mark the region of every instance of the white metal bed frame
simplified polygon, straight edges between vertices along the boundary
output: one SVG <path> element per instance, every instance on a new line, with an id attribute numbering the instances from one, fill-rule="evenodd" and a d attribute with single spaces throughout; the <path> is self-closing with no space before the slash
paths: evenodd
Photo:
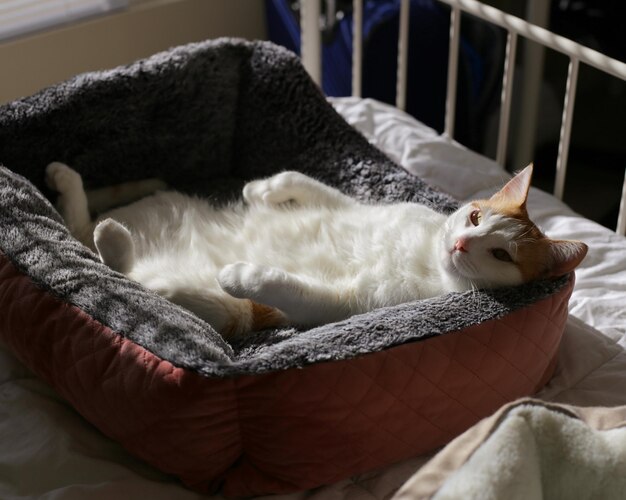
<path id="1" fill-rule="evenodd" d="M 517 41 L 520 36 L 566 55 L 569 59 L 569 65 L 559 139 L 554 195 L 562 200 L 564 189 L 579 68 L 581 62 L 626 82 L 626 64 L 526 21 L 474 0 L 437 0 L 451 6 L 450 40 L 444 134 L 453 139 L 456 102 L 458 58 L 461 13 L 465 12 L 502 28 L 508 32 L 504 65 L 496 161 L 503 166 L 506 158 Z M 317 83 L 321 83 L 321 39 L 319 26 L 320 10 L 320 0 L 301 0 L 301 53 L 304 66 Z M 401 0 L 398 51 L 396 106 L 404 111 L 406 103 L 408 53 L 409 13 L 409 0 Z M 363 0 L 353 0 L 352 96 L 361 97 Z M 626 234 L 626 176 L 623 185 L 616 231 L 620 234 Z"/>

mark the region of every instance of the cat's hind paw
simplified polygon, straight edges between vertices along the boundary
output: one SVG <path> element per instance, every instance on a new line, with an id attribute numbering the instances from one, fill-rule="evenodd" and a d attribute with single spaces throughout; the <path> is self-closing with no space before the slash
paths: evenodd
<path id="1" fill-rule="evenodd" d="M 132 270 L 134 263 L 134 243 L 130 231 L 120 223 L 111 218 L 108 218 L 98 223 L 95 229 L 93 236 L 95 245 L 102 262 L 110 267 L 114 270 L 127 275 Z"/>
<path id="2" fill-rule="evenodd" d="M 243 192 L 243 196 L 248 204 L 252 204 L 277 205 L 291 201 L 299 203 L 302 196 L 303 188 L 309 180 L 307 176 L 298 172 L 292 171 L 287 171 L 275 175 L 269 178 L 250 182 L 244 186 Z"/>
<path id="3" fill-rule="evenodd" d="M 79 173 L 62 163 L 58 162 L 51 162 L 46 168 L 45 182 L 49 188 L 62 194 L 70 193 L 79 190 L 83 189 L 82 179 Z"/>
<path id="4" fill-rule="evenodd" d="M 227 265 L 219 272 L 217 280 L 221 288 L 230 295 L 237 298 L 263 299 L 267 294 L 271 294 L 289 282 L 289 274 L 279 269 L 245 262 L 235 262 L 237 263 Z"/>

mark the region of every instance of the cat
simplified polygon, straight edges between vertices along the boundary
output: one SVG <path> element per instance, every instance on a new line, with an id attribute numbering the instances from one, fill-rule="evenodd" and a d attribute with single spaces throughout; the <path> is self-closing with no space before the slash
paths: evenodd
<path id="1" fill-rule="evenodd" d="M 340 320 L 377 308 L 466 290 L 518 285 L 529 281 L 561 276 L 573 270 L 587 254 L 587 246 L 581 242 L 548 239 L 528 217 L 526 206 L 533 165 L 526 167 L 489 199 L 472 201 L 448 216 L 416 203 L 362 203 L 300 172 L 287 171 L 245 184 L 242 201 L 217 208 L 205 200 L 173 191 L 159 191 L 132 203 L 101 214 L 95 221 L 90 216 L 88 199 L 79 173 L 56 161 L 46 167 L 47 184 L 59 193 L 57 205 L 71 233 L 100 255 L 101 262 L 201 317 L 226 338 L 256 330 L 289 325 L 310 327 Z M 142 196 L 164 185 L 156 181 L 145 181 L 119 188 L 106 188 L 99 195 L 100 202 L 131 197 L 136 190 Z"/>

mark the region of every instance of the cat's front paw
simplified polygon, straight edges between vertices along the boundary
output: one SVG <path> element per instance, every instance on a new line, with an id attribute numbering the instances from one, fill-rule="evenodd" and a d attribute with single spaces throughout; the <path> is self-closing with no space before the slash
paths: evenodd
<path id="1" fill-rule="evenodd" d="M 49 188 L 62 194 L 69 193 L 83 188 L 82 179 L 79 173 L 62 163 L 58 162 L 52 162 L 46 168 L 46 174 L 45 181 Z"/>
<path id="2" fill-rule="evenodd" d="M 269 178 L 250 182 L 244 186 L 243 192 L 243 196 L 248 204 L 254 204 L 277 205 L 291 201 L 299 203 L 304 188 L 309 180 L 307 176 L 298 172 L 292 171 L 287 171 L 275 175 Z"/>
<path id="3" fill-rule="evenodd" d="M 246 262 L 235 262 L 237 263 L 227 265 L 219 272 L 217 280 L 221 288 L 230 295 L 237 298 L 243 298 L 258 299 L 271 292 L 277 288 L 283 286 L 289 279 L 289 275 L 285 272 L 279 269 L 259 265 Z"/>

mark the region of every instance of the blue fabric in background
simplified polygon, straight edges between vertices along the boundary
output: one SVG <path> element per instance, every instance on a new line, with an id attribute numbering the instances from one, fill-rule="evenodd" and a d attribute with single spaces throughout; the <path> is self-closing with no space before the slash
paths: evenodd
<path id="1" fill-rule="evenodd" d="M 442 133 L 444 125 L 444 120 L 449 39 L 449 11 L 433 0 L 410 0 L 409 63 L 407 81 L 407 111 L 421 121 Z M 397 60 L 397 48 L 400 0 L 370 0 L 364 2 L 363 25 L 363 68 L 362 97 L 372 97 L 391 104 L 395 103 Z M 463 36 L 460 48 L 460 56 L 455 139 L 471 147 L 481 142 L 476 130 L 472 130 L 470 123 L 476 124 L 475 116 L 480 114 L 478 108 L 483 101 L 484 65 L 481 56 Z M 337 22 L 331 35 L 326 34 L 322 49 L 322 88 L 327 96 L 346 96 L 351 94 L 352 34 L 352 12 L 348 7 L 343 18 Z M 298 13 L 294 11 L 289 0 L 265 0 L 269 39 L 299 54 L 300 50 L 300 33 Z"/>

